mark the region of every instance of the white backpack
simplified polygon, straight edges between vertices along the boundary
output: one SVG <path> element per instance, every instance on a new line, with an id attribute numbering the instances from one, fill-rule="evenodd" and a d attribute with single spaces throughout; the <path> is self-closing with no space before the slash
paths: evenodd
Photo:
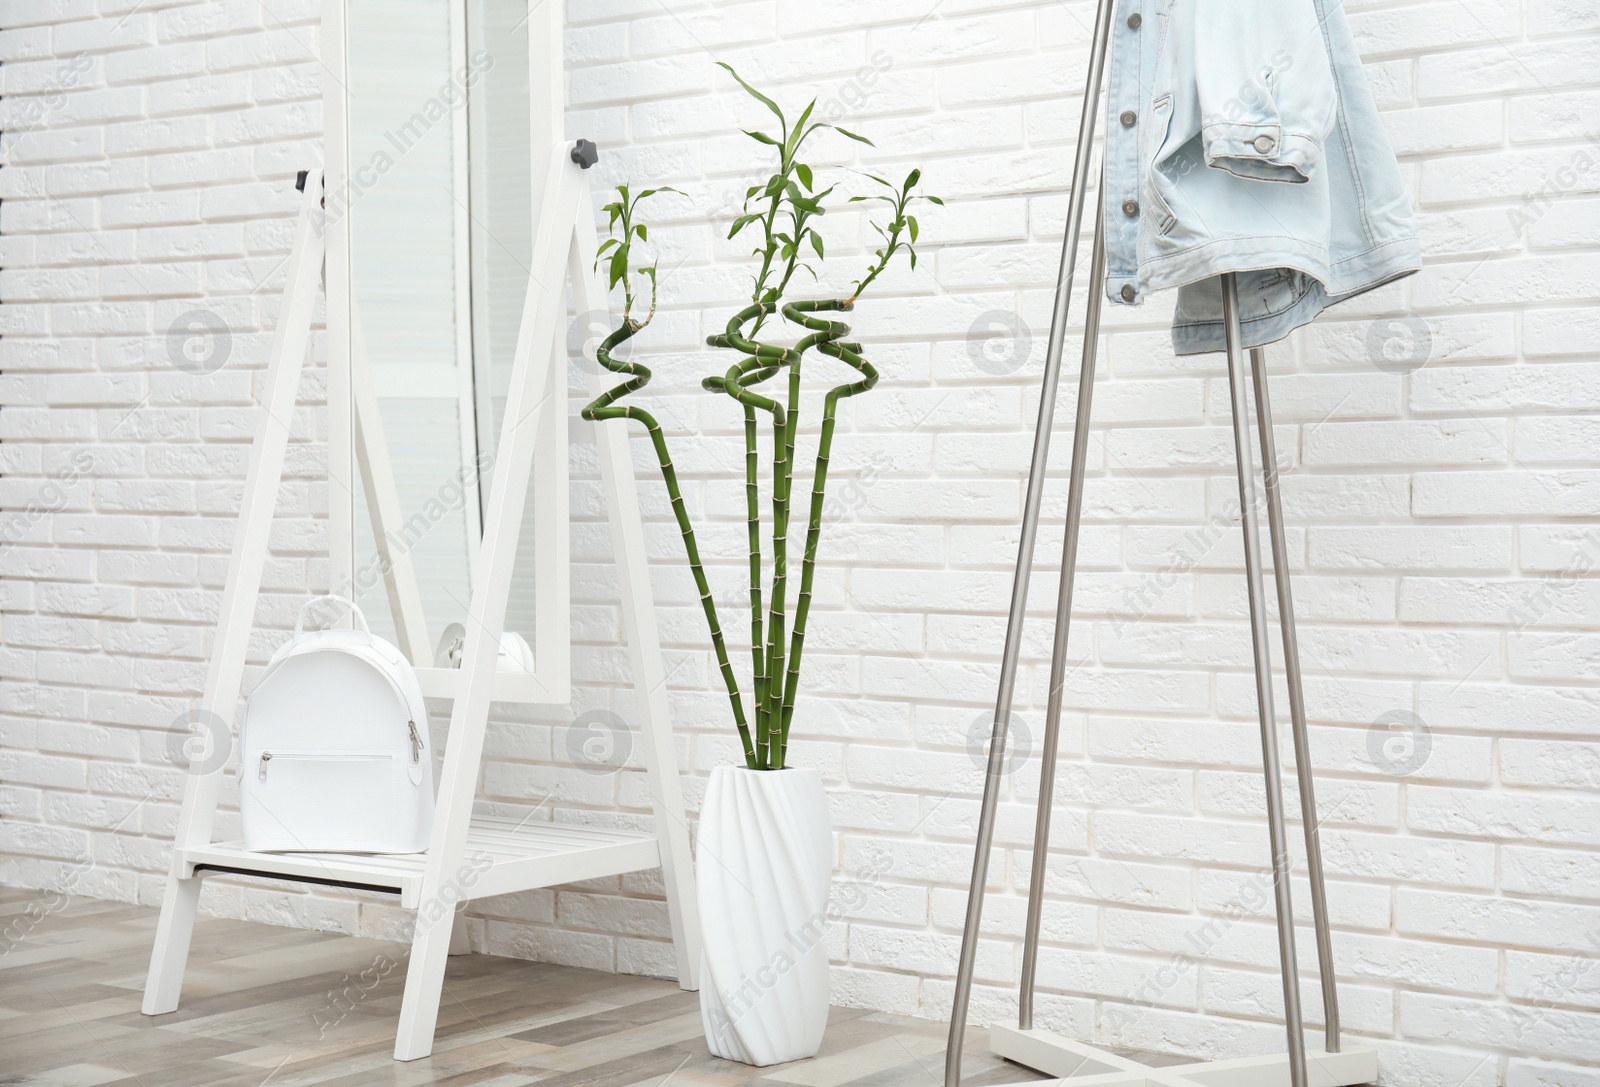
<path id="1" fill-rule="evenodd" d="M 425 853 L 431 832 L 434 799 L 425 702 L 415 671 L 397 647 L 372 635 L 358 606 L 343 597 L 327 596 L 312 599 L 301 609 L 292 638 L 274 653 L 261 680 L 249 698 L 240 737 L 240 800 L 244 847 L 249 850 L 384 853 Z M 325 599 L 347 605 L 360 628 L 303 632 L 306 610 Z"/>

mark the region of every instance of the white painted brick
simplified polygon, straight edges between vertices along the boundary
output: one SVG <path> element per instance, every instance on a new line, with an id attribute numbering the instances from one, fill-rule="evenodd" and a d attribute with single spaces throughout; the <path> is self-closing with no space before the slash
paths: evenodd
<path id="1" fill-rule="evenodd" d="M 1407 823 L 1415 830 L 1499 841 L 1510 840 L 1571 844 L 1592 844 L 1600 835 L 1594 817 L 1600 814 L 1600 806 L 1581 800 L 1517 790 L 1490 792 L 1413 786 L 1408 788 Z"/>
<path id="2" fill-rule="evenodd" d="M 1435 422 L 1331 422 L 1307 433 L 1305 441 L 1305 462 L 1308 467 L 1346 467 L 1426 463 L 1432 466 L 1507 463 L 1509 459 L 1509 429 L 1503 421 L 1452 420 Z"/>
<path id="3" fill-rule="evenodd" d="M 1488 44 L 1515 35 L 1516 22 L 1512 12 L 1503 7 L 1479 1 L 1460 6 L 1442 3 L 1434 3 L 1389 10 L 1370 10 L 1352 13 L 1350 21 L 1357 48 L 1365 56 L 1404 51 L 1410 52 L 1479 43 Z"/>
<path id="4" fill-rule="evenodd" d="M 1517 628 L 1546 625 L 1567 626 L 1582 623 L 1585 616 L 1593 616 L 1600 604 L 1600 585 L 1579 580 L 1531 579 L 1500 580 L 1441 578 L 1403 578 L 1400 585 L 1400 614 L 1411 621 L 1425 616 L 1441 621 L 1505 625 L 1508 621 Z"/>
<path id="5" fill-rule="evenodd" d="M 1600 1080 L 1600 1071 L 1592 1067 L 1580 1067 L 1570 1064 L 1532 1059 L 1513 1059 L 1507 1063 L 1506 1087 L 1591 1087 Z"/>
<path id="6" fill-rule="evenodd" d="M 1594 712 L 1599 697 L 1594 690 L 1579 687 L 1514 685 L 1458 682 L 1454 684 L 1425 683 L 1420 686 L 1418 709 L 1425 718 L 1448 724 L 1452 727 L 1505 733 L 1542 732 L 1586 736 L 1600 735 L 1600 723 Z"/>
<path id="7" fill-rule="evenodd" d="M 1513 540 L 1506 529 L 1490 526 L 1410 526 L 1326 527 L 1307 530 L 1310 560 L 1314 567 L 1389 569 L 1399 566 L 1415 569 L 1504 571 L 1509 565 Z"/>
<path id="8" fill-rule="evenodd" d="M 1600 779 L 1600 744 L 1553 740 L 1507 739 L 1500 744 L 1501 779 L 1510 784 L 1594 789 Z"/>
<path id="9" fill-rule="evenodd" d="M 1470 1036 L 1486 1046 L 1518 1050 L 1546 1057 L 1569 1056 L 1592 1062 L 1600 1060 L 1600 1043 L 1585 1028 L 1589 1018 L 1585 1013 L 1545 1007 L 1528 1008 L 1431 993 L 1402 993 L 1400 1000 L 1400 1025 L 1409 1036 L 1444 1040 Z"/>
<path id="10" fill-rule="evenodd" d="M 1504 92 L 1539 90 L 1579 82 L 1580 66 L 1600 56 L 1600 46 L 1588 35 L 1536 42 L 1504 42 L 1482 49 L 1450 51 L 1420 57 L 1418 63 L 1418 95 L 1424 99 L 1487 96 Z M 1538 9 L 1563 7 L 1587 11 L 1586 5 L 1568 0 L 1536 0 L 1530 7 L 1530 23 L 1543 29 L 1555 29 L 1551 19 Z"/>
<path id="11" fill-rule="evenodd" d="M 1515 470 L 1508 472 L 1418 473 L 1414 478 L 1414 507 L 1419 516 L 1458 516 L 1476 514 L 1498 514 L 1531 516 L 1590 517 L 1600 515 L 1600 472 L 1573 469 L 1562 471 Z"/>
<path id="12" fill-rule="evenodd" d="M 1530 948 L 1592 952 L 1596 942 L 1594 934 L 1600 929 L 1600 911 L 1592 907 L 1401 887 L 1396 897 L 1396 930 L 1402 934 L 1442 937 L 1458 941 L 1485 942 L 1505 941 Z"/>

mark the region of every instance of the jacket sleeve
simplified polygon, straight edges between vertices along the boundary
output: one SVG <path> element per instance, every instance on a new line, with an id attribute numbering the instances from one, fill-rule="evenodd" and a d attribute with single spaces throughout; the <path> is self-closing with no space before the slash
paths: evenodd
<path id="1" fill-rule="evenodd" d="M 1194 0 L 1195 68 L 1200 111 L 1201 139 L 1207 165 L 1249 179 L 1296 183 L 1307 181 L 1322 162 L 1324 142 L 1337 116 L 1336 88 L 1315 0 Z"/>

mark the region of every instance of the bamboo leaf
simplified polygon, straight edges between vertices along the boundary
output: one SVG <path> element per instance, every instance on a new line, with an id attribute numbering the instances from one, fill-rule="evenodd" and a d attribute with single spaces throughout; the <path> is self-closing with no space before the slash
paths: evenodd
<path id="1" fill-rule="evenodd" d="M 816 105 L 815 97 L 804 109 L 794 125 L 794 144 L 796 148 L 804 135 L 806 122 L 810 117 Z"/>
<path id="2" fill-rule="evenodd" d="M 635 225 L 634 230 L 640 240 L 648 241 L 647 228 L 645 224 L 642 223 Z"/>
<path id="3" fill-rule="evenodd" d="M 836 131 L 850 139 L 870 146 L 874 146 L 871 140 L 838 126 L 833 126 Z"/>
<path id="4" fill-rule="evenodd" d="M 944 202 L 942 199 L 936 196 L 928 196 L 923 198 L 936 205 L 943 206 Z"/>
<path id="5" fill-rule="evenodd" d="M 920 169 L 913 169 L 907 177 L 901 191 L 907 194 L 920 178 Z"/>
<path id="6" fill-rule="evenodd" d="M 908 226 L 910 240 L 913 242 L 917 241 L 919 230 L 918 222 L 915 217 L 908 216 L 906 221 Z"/>
<path id="7" fill-rule="evenodd" d="M 810 234 L 811 244 L 818 257 L 825 259 L 823 240 L 817 232 L 813 231 Z"/>
<path id="8" fill-rule="evenodd" d="M 609 262 L 609 277 L 608 288 L 614 288 L 625 276 L 627 269 L 626 249 L 619 248 Z"/>
<path id="9" fill-rule="evenodd" d="M 742 78 L 732 66 L 719 60 L 718 65 L 726 69 L 741 86 L 753 97 L 765 105 L 782 121 L 786 122 L 783 112 L 774 101 L 758 91 Z"/>
<path id="10" fill-rule="evenodd" d="M 813 174 L 811 169 L 808 165 L 801 163 L 797 163 L 795 167 L 795 173 L 808 192 L 813 190 Z"/>
<path id="11" fill-rule="evenodd" d="M 751 130 L 743 130 L 745 134 L 763 144 L 776 147 L 781 146 L 778 141 L 769 135 L 764 133 Z"/>

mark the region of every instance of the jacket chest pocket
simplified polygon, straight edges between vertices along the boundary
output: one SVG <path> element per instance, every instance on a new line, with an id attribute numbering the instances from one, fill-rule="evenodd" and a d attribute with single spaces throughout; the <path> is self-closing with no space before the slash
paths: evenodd
<path id="1" fill-rule="evenodd" d="M 1172 97 L 1169 93 L 1153 100 L 1149 112 L 1150 122 L 1141 148 L 1140 161 L 1144 174 L 1143 197 L 1151 213 L 1149 220 L 1157 237 L 1165 236 L 1177 223 L 1173 209 L 1178 181 L 1199 164 L 1198 158 L 1176 144 L 1173 129 L 1174 112 Z"/>

